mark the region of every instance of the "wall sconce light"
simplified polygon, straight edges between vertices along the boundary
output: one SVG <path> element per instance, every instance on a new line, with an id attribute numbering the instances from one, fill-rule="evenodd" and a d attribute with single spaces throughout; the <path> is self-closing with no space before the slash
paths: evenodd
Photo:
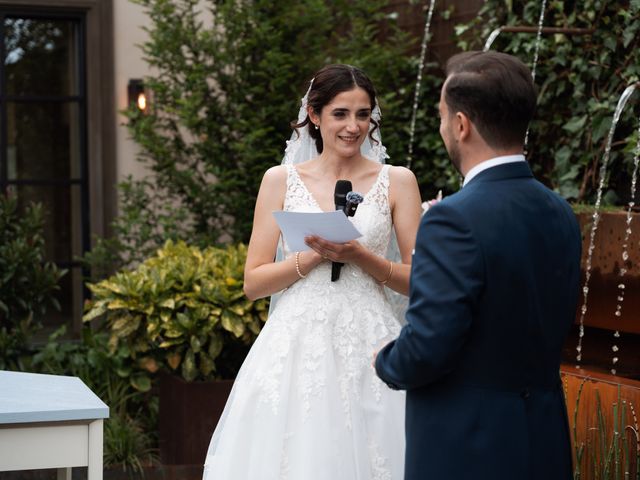
<path id="1" fill-rule="evenodd" d="M 136 108 L 142 113 L 146 113 L 149 103 L 148 93 L 145 88 L 143 80 L 139 79 L 130 79 L 128 83 L 128 102 L 130 106 L 132 105 Z"/>

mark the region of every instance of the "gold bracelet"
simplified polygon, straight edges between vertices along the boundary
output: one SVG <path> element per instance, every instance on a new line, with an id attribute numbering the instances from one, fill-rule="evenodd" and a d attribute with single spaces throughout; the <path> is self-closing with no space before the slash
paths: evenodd
<path id="1" fill-rule="evenodd" d="M 295 255 L 295 265 L 296 271 L 300 279 L 302 279 L 306 278 L 306 275 L 303 275 L 301 272 L 299 264 L 299 258 L 300 252 L 296 252 Z"/>
<path id="2" fill-rule="evenodd" d="M 379 282 L 381 285 L 385 285 L 390 279 L 392 275 L 393 269 L 393 262 L 390 261 L 390 265 L 389 272 L 387 276 L 383 281 L 379 281 Z"/>

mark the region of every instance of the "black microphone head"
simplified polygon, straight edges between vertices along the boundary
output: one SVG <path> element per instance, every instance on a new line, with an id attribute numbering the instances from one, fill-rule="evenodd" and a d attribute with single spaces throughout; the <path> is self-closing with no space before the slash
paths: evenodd
<path id="1" fill-rule="evenodd" d="M 335 187 L 334 194 L 334 202 L 337 209 L 342 209 L 346 204 L 346 196 L 352 189 L 352 185 L 351 181 L 345 180 L 337 180 Z"/>

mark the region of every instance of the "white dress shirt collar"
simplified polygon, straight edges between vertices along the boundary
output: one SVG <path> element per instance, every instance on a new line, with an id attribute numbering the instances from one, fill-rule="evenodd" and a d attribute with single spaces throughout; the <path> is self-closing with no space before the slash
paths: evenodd
<path id="1" fill-rule="evenodd" d="M 509 155 L 496 157 L 482 162 L 478 164 L 468 171 L 464 179 L 463 183 L 463 187 L 471 181 L 476 175 L 485 170 L 499 165 L 521 161 L 525 161 L 525 157 L 521 153 L 516 155 Z"/>

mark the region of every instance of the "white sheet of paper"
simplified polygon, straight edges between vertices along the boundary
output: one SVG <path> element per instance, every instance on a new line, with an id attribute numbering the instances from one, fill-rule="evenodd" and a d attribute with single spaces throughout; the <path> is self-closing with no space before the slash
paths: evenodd
<path id="1" fill-rule="evenodd" d="M 274 211 L 273 214 L 289 247 L 293 251 L 299 251 L 310 250 L 304 241 L 305 236 L 314 235 L 336 243 L 344 243 L 362 236 L 361 234 L 342 211 L 337 210 L 330 212 L 302 212 Z"/>

